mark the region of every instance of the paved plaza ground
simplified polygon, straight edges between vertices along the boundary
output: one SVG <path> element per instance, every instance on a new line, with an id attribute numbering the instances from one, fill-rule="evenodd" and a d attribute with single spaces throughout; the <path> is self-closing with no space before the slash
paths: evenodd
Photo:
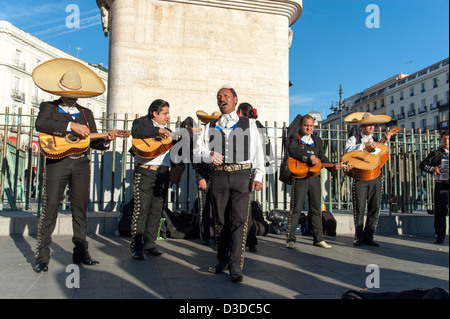
<path id="1" fill-rule="evenodd" d="M 51 259 L 48 272 L 36 274 L 33 270 L 36 239 L 33 235 L 24 236 L 18 235 L 0 236 L 0 298 L 17 299 L 160 299 L 215 300 L 244 299 L 248 300 L 297 299 L 340 299 L 344 293 L 350 290 L 363 290 L 375 292 L 400 291 L 413 289 L 438 287 L 449 290 L 449 251 L 448 240 L 442 245 L 435 245 L 431 238 L 404 236 L 375 236 L 380 247 L 363 246 L 354 248 L 351 236 L 341 235 L 325 238 L 333 249 L 325 249 L 313 246 L 311 237 L 299 236 L 295 249 L 285 249 L 285 236 L 272 234 L 259 238 L 257 253 L 245 252 L 244 283 L 237 284 L 230 282 L 228 272 L 216 275 L 208 273 L 208 266 L 215 264 L 215 245 L 203 246 L 198 239 L 186 240 L 165 239 L 156 243 L 166 253 L 160 257 L 149 256 L 143 261 L 132 260 L 129 247 L 130 238 L 99 234 L 89 236 L 90 254 L 101 263 L 97 266 L 79 266 L 79 288 L 68 288 L 75 272 L 66 269 L 72 262 L 72 244 L 70 235 L 55 235 L 51 247 Z M 376 265 L 379 270 L 379 288 L 366 289 L 366 281 L 374 285 L 373 271 L 367 269 L 367 265 Z"/>

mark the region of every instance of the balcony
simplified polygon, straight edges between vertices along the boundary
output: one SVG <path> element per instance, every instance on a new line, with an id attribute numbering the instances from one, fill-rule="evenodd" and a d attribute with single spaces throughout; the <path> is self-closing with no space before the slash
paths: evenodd
<path id="1" fill-rule="evenodd" d="M 405 115 L 406 114 L 402 113 L 398 115 L 397 116 L 397 120 L 401 120 L 405 119 Z"/>
<path id="2" fill-rule="evenodd" d="M 39 106 L 41 102 L 42 104 L 43 100 L 43 99 L 36 96 L 33 96 L 31 100 L 32 105 L 35 106 Z"/>
<path id="3" fill-rule="evenodd" d="M 448 109 L 449 105 L 449 103 L 448 99 L 443 99 L 445 100 L 441 100 L 437 102 L 437 107 L 440 109 L 438 110 Z"/>
<path id="4" fill-rule="evenodd" d="M 14 62 L 14 66 L 22 70 L 25 70 L 25 63 L 17 59 L 15 59 Z"/>
<path id="5" fill-rule="evenodd" d="M 17 101 L 24 102 L 25 102 L 25 93 L 18 90 L 13 89 L 11 92 L 11 98 Z"/>
<path id="6" fill-rule="evenodd" d="M 414 109 L 409 111 L 408 112 L 408 117 L 416 116 L 415 115 L 416 113 Z"/>
<path id="7" fill-rule="evenodd" d="M 427 111 L 427 106 L 425 105 L 421 107 L 418 109 L 418 114 L 426 113 Z"/>

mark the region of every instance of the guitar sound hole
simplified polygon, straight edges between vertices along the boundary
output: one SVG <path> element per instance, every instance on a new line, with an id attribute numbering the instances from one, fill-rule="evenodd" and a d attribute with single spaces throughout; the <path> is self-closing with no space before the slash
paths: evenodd
<path id="1" fill-rule="evenodd" d="M 79 140 L 80 139 L 76 136 L 72 134 L 70 134 L 65 137 L 65 138 L 68 143 L 77 143 Z"/>
<path id="2" fill-rule="evenodd" d="M 160 142 L 162 141 L 162 137 L 160 136 L 158 136 L 154 138 L 155 141 Z"/>

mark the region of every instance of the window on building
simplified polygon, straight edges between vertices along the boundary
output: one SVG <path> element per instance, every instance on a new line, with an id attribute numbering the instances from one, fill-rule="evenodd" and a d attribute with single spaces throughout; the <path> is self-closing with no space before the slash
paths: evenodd
<path id="1" fill-rule="evenodd" d="M 411 87 L 410 90 L 410 96 L 414 96 L 414 87 Z"/>
<path id="2" fill-rule="evenodd" d="M 426 119 L 421 119 L 421 128 L 422 130 L 426 130 L 427 128 L 427 119 L 425 118 Z"/>
<path id="3" fill-rule="evenodd" d="M 400 94 L 400 100 L 403 100 L 404 96 L 403 91 L 401 91 Z"/>
<path id="4" fill-rule="evenodd" d="M 426 91 L 426 85 L 424 81 L 422 84 L 421 82 L 421 91 L 422 93 Z"/>
<path id="5" fill-rule="evenodd" d="M 390 103 L 393 104 L 394 102 L 394 98 L 393 94 L 390 98 Z"/>
<path id="6" fill-rule="evenodd" d="M 437 88 L 438 86 L 438 78 L 436 77 L 434 78 L 433 79 L 433 88 Z"/>

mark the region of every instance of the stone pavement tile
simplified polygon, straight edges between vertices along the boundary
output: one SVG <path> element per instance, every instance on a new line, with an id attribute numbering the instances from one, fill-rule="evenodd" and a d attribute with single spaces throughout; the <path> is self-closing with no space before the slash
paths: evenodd
<path id="1" fill-rule="evenodd" d="M 91 255 L 101 263 L 96 266 L 80 265 L 80 288 L 66 288 L 66 280 L 69 275 L 65 268 L 71 264 L 73 246 L 70 235 L 55 236 L 51 248 L 50 272 L 37 274 L 32 271 L 34 264 L 35 238 L 28 236 L 0 236 L 0 298 L 103 299 L 304 299 L 340 299 L 345 291 L 365 289 L 367 275 L 366 266 L 375 263 L 380 269 L 380 288 L 370 290 L 376 292 L 405 290 L 410 289 L 440 287 L 448 290 L 449 278 L 448 244 L 435 246 L 430 238 L 418 238 L 402 236 L 377 236 L 376 240 L 382 247 L 353 247 L 351 235 L 326 238 L 327 242 L 333 245 L 333 249 L 324 249 L 313 246 L 311 237 L 299 236 L 295 249 L 285 249 L 285 235 L 271 235 L 259 237 L 258 253 L 245 253 L 244 272 L 244 282 L 240 284 L 231 283 L 228 272 L 215 275 L 208 272 L 208 266 L 216 263 L 215 245 L 202 246 L 198 239 L 188 240 L 166 240 L 157 242 L 159 248 L 166 252 L 162 257 L 146 256 L 145 261 L 137 261 L 131 258 L 129 238 L 97 235 L 88 237 Z"/>

